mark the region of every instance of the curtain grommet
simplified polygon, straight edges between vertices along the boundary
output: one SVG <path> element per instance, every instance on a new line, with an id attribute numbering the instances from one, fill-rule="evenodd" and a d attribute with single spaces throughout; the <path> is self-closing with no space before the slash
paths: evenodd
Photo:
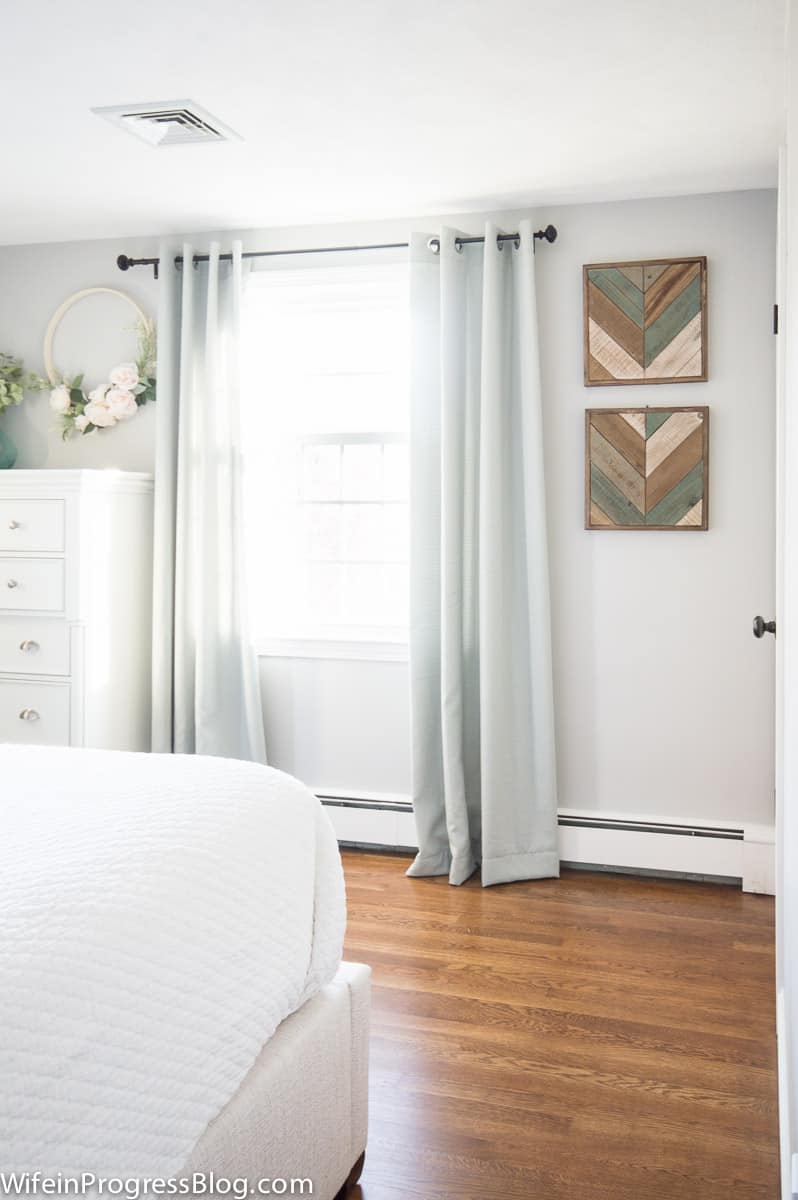
<path id="1" fill-rule="evenodd" d="M 440 254 L 440 239 L 436 237 L 430 237 L 426 244 L 428 249 L 432 253 L 436 255 Z"/>

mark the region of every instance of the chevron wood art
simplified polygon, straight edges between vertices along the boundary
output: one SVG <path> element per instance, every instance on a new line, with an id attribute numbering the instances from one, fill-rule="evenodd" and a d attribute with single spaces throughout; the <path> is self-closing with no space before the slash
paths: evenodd
<path id="1" fill-rule="evenodd" d="M 709 408 L 680 408 L 590 409 L 586 411 L 586 528 L 594 530 L 706 530 L 708 526 L 708 456 Z"/>
<path id="2" fill-rule="evenodd" d="M 586 386 L 706 381 L 707 374 L 706 257 L 586 265 L 583 269 L 584 301 L 584 377 Z"/>

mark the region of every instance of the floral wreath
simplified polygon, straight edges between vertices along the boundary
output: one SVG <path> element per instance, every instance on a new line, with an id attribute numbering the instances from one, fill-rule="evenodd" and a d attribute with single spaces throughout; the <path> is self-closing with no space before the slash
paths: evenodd
<path id="1" fill-rule="evenodd" d="M 76 293 L 61 305 L 51 320 L 45 337 L 44 356 L 48 379 L 40 381 L 43 388 L 50 386 L 50 407 L 58 415 L 63 439 L 67 439 L 75 433 L 85 435 L 132 419 L 143 405 L 156 399 L 156 336 L 154 323 L 127 294 L 111 288 L 91 288 Z M 52 348 L 55 331 L 69 308 L 80 299 L 97 293 L 114 295 L 130 303 L 136 311 L 137 352 L 135 361 L 118 364 L 110 371 L 107 380 L 87 392 L 84 383 L 84 372 L 72 377 L 61 375 L 53 367 Z"/>

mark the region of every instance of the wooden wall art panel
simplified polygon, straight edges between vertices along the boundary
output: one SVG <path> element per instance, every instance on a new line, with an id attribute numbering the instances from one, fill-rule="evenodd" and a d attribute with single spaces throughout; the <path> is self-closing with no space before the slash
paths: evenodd
<path id="1" fill-rule="evenodd" d="M 709 408 L 679 408 L 591 409 L 586 411 L 586 529 L 706 530 L 708 526 L 708 470 Z"/>
<path id="2" fill-rule="evenodd" d="M 706 257 L 684 259 L 586 265 L 583 269 L 584 305 L 584 379 L 587 386 L 706 381 L 707 370 Z"/>

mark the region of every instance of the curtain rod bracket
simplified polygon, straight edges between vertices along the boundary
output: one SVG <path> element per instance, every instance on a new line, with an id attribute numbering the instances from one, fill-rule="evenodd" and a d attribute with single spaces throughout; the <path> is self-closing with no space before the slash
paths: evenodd
<path id="1" fill-rule="evenodd" d="M 153 271 L 154 279 L 158 280 L 159 276 L 159 268 L 160 258 L 155 258 L 135 259 L 121 253 L 117 258 L 117 266 L 122 271 L 126 271 L 133 267 L 145 265 L 153 267 Z"/>

